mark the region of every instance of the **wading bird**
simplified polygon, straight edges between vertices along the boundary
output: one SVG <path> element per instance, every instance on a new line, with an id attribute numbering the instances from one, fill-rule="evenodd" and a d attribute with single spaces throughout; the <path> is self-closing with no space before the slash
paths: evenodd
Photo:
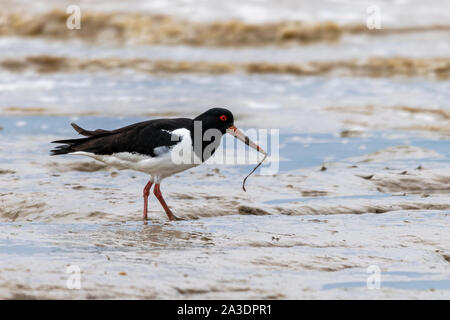
<path id="1" fill-rule="evenodd" d="M 219 145 L 222 137 L 226 132 L 265 155 L 267 153 L 235 127 L 233 114 L 229 110 L 222 108 L 212 108 L 201 114 L 194 119 L 183 118 L 169 119 L 155 119 L 137 123 L 111 131 L 100 129 L 93 131 L 86 130 L 73 123 L 71 124 L 74 129 L 86 138 L 52 141 L 61 145 L 57 146 L 51 151 L 51 155 L 71 154 L 89 156 L 106 164 L 121 169 L 131 169 L 149 174 L 150 178 L 143 191 L 144 202 L 143 219 L 147 221 L 148 201 L 150 189 L 154 183 L 154 194 L 161 204 L 170 220 L 179 220 L 169 208 L 162 195 L 160 188 L 160 184 L 163 179 L 180 172 L 199 165 L 211 156 Z"/>

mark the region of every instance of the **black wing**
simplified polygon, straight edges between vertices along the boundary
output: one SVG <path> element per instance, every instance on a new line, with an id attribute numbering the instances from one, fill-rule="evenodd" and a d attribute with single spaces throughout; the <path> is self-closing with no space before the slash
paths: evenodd
<path id="1" fill-rule="evenodd" d="M 193 125 L 193 120 L 184 118 L 176 119 L 159 119 L 151 120 L 134 124 L 111 131 L 100 129 L 93 131 L 83 129 L 75 124 L 71 124 L 77 132 L 88 137 L 79 139 L 58 140 L 51 143 L 63 144 L 51 150 L 51 155 L 55 155 L 66 154 L 81 151 L 104 155 L 108 155 L 121 152 L 137 153 L 147 155 L 153 157 L 158 156 L 158 151 L 155 155 L 155 148 L 165 146 L 169 147 L 174 145 L 179 142 L 173 139 L 170 131 L 182 128 L 191 129 Z"/>

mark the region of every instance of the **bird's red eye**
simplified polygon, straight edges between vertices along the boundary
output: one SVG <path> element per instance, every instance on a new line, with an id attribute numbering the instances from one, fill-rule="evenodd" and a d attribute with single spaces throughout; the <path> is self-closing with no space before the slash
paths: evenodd
<path id="1" fill-rule="evenodd" d="M 220 120 L 225 121 L 227 120 L 227 116 L 225 115 L 221 115 L 220 118 Z"/>

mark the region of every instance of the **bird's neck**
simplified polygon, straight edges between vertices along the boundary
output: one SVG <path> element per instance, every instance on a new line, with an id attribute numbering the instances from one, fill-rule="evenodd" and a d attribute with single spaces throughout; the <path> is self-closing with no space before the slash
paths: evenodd
<path id="1" fill-rule="evenodd" d="M 223 134 L 217 129 L 213 128 L 203 127 L 202 121 L 196 120 L 192 122 L 191 134 L 191 138 L 193 149 L 197 157 L 199 157 L 203 162 L 207 160 L 212 156 L 220 145 Z"/>

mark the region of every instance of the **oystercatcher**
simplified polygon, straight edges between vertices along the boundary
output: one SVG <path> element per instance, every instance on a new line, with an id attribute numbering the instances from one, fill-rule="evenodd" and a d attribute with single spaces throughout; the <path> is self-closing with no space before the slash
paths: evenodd
<path id="1" fill-rule="evenodd" d="M 73 123 L 71 124 L 74 129 L 86 138 L 53 141 L 52 143 L 63 144 L 51 150 L 51 155 L 71 154 L 88 156 L 120 169 L 131 169 L 149 174 L 150 178 L 143 191 L 144 202 L 143 219 L 147 220 L 148 199 L 151 187 L 154 183 L 154 194 L 161 204 L 170 220 L 179 220 L 172 212 L 163 198 L 160 188 L 160 184 L 163 179 L 180 172 L 199 165 L 213 155 L 225 133 L 229 133 L 249 146 L 266 155 L 267 153 L 235 127 L 233 114 L 229 110 L 222 108 L 212 108 L 201 114 L 194 119 L 183 118 L 169 119 L 155 119 L 137 123 L 111 131 L 100 129 L 93 131 L 86 130 Z"/>

